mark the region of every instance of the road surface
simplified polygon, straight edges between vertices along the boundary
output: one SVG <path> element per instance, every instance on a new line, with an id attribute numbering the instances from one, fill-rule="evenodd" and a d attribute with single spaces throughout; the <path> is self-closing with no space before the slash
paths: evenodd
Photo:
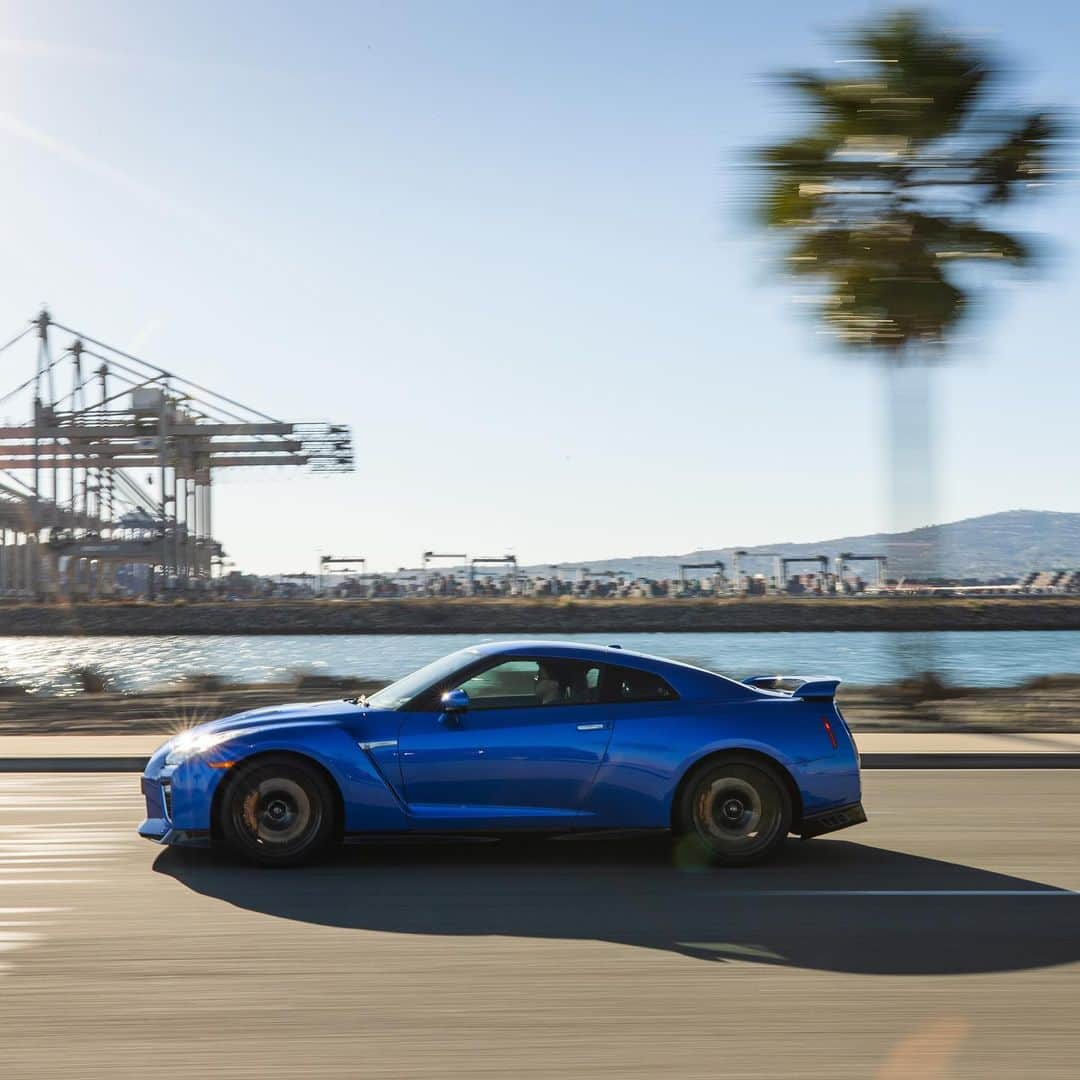
<path id="1" fill-rule="evenodd" d="M 832 838 L 792 843 L 779 862 L 754 871 L 703 872 L 654 839 L 354 848 L 317 870 L 264 872 L 235 867 L 206 855 L 163 851 L 133 835 L 140 813 L 137 776 L 108 774 L 0 775 L 0 1076 L 14 1078 L 178 1077 L 491 1078 L 899 1078 L 1075 1077 L 1080 1059 L 1080 771 L 873 771 L 864 777 L 870 823 Z"/>

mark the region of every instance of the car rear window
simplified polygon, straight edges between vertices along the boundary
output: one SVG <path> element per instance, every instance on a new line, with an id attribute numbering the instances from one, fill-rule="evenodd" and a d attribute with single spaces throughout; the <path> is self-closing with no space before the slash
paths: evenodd
<path id="1" fill-rule="evenodd" d="M 601 699 L 607 703 L 661 701 L 676 700 L 678 696 L 669 684 L 662 678 L 654 673 L 637 669 L 604 665 L 601 676 Z"/>

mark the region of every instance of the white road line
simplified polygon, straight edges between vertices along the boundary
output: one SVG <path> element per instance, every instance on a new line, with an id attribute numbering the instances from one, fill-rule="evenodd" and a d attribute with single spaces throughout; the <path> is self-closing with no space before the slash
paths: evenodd
<path id="1" fill-rule="evenodd" d="M 1066 889 L 853 889 L 846 890 L 804 889 L 778 890 L 745 890 L 731 891 L 712 895 L 717 899 L 781 897 L 920 897 L 1080 897 L 1080 892 Z"/>
<path id="2" fill-rule="evenodd" d="M 134 831 L 122 830 L 96 832 L 89 830 L 64 830 L 54 835 L 39 833 L 26 835 L 9 834 L 0 838 L 0 849 L 38 845 L 45 847 L 78 843 L 89 844 L 105 842 L 114 842 L 122 838 L 131 839 L 134 835 Z"/>
<path id="3" fill-rule="evenodd" d="M 37 813 L 69 813 L 74 807 L 81 811 L 92 811 L 96 810 L 111 811 L 116 810 L 116 801 L 97 803 L 90 802 L 78 798 L 67 800 L 49 797 L 39 800 L 22 798 L 9 800 L 0 797 L 0 810 L 22 810 Z"/>
<path id="4" fill-rule="evenodd" d="M 8 934 L 0 933 L 0 953 L 15 951 L 41 939 L 43 935 L 31 932 L 24 932 L 16 934 Z"/>
<path id="5" fill-rule="evenodd" d="M 783 956 L 763 946 L 746 944 L 714 942 L 686 942 L 680 941 L 675 944 L 684 947 L 707 951 L 722 952 L 737 958 L 783 960 Z"/>
<path id="6" fill-rule="evenodd" d="M 0 855 L 0 865 L 16 867 L 27 865 L 81 863 L 116 862 L 119 856 L 112 857 L 104 854 L 88 856 L 62 855 L 8 854 L 10 855 Z"/>
<path id="7" fill-rule="evenodd" d="M 52 831 L 59 829 L 84 829 L 89 828 L 112 832 L 129 832 L 133 827 L 133 822 L 131 816 L 123 819 L 56 822 L 52 821 L 48 822 L 26 823 L 21 825 L 0 825 L 0 836 L 5 833 L 15 832 Z"/>
<path id="8" fill-rule="evenodd" d="M 99 865 L 105 863 L 117 861 L 101 857 L 79 859 L 72 858 L 56 860 L 46 858 L 38 860 L 23 860 L 19 862 L 10 864 L 0 862 L 0 875 L 7 875 L 46 872 L 68 872 L 75 866 Z"/>
<path id="9" fill-rule="evenodd" d="M 51 846 L 46 848 L 30 845 L 6 852 L 0 852 L 0 859 L 4 854 L 35 855 L 43 858 L 53 855 L 86 856 L 95 855 L 113 855 L 117 854 L 115 847 L 97 844 L 81 846 L 77 845 Z"/>
<path id="10" fill-rule="evenodd" d="M 24 878 L 26 879 L 8 880 L 0 880 L 0 887 L 9 886 L 32 885 L 64 885 L 85 884 L 89 883 L 94 879 L 86 878 L 67 878 L 63 879 L 33 878 Z"/>
<path id="11" fill-rule="evenodd" d="M 128 776 L 105 779 L 61 776 L 33 776 L 16 779 L 0 776 L 0 895 L 16 898 L 20 893 L 3 893 L 4 886 L 24 890 L 29 896 L 50 896 L 65 886 L 88 887 L 112 871 L 126 844 L 133 842 L 134 824 L 141 815 L 138 780 Z M 7 954 L 48 937 L 60 913 L 75 910 L 69 907 L 12 907 L 0 907 L 0 953 Z M 13 968 L 6 955 L 0 965 L 0 978 Z M 16 815 L 26 820 L 12 822 Z"/>
<path id="12" fill-rule="evenodd" d="M 27 835 L 13 834 L 0 838 L 0 847 L 8 846 L 34 844 L 46 845 L 67 844 L 75 841 L 96 842 L 103 840 L 115 840 L 121 837 L 130 838 L 134 836 L 134 831 L 122 830 L 82 830 L 68 829 L 53 835 L 40 833 Z"/>
<path id="13" fill-rule="evenodd" d="M 137 834 L 133 831 L 115 836 L 95 836 L 83 838 L 70 831 L 61 837 L 28 836 L 24 837 L 9 836 L 0 838 L 0 857 L 18 857 L 29 853 L 38 852 L 56 854 L 63 848 L 70 848 L 74 851 L 82 852 L 91 847 L 101 847 L 119 854 L 123 846 L 122 840 L 134 840 Z"/>
<path id="14" fill-rule="evenodd" d="M 0 915 L 17 914 L 32 914 L 65 913 L 71 911 L 71 907 L 34 907 L 22 906 L 20 907 L 0 907 Z"/>

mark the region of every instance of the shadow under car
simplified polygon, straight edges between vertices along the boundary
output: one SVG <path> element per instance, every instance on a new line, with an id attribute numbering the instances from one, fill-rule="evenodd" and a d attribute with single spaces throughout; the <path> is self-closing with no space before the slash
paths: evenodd
<path id="1" fill-rule="evenodd" d="M 1080 960 L 1080 894 L 1012 876 L 843 840 L 790 842 L 776 860 L 761 867 L 718 871 L 698 866 L 665 835 L 494 842 L 412 842 L 344 847 L 323 864 L 302 870 L 268 871 L 231 863 L 211 852 L 167 848 L 156 858 L 154 869 L 199 893 L 245 909 L 313 924 L 407 934 L 482 935 L 601 941 L 665 950 L 710 961 L 733 959 L 832 971 L 886 974 L 974 973 L 1042 967 Z"/>

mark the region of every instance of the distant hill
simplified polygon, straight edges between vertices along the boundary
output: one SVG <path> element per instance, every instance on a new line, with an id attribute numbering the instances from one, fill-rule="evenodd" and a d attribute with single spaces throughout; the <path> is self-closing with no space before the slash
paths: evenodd
<path id="1" fill-rule="evenodd" d="M 989 579 L 1001 576 L 1019 576 L 1033 569 L 1080 568 L 1080 513 L 1021 510 L 1013 510 L 894 534 L 880 533 L 806 542 L 785 541 L 745 548 L 747 552 L 775 552 L 787 556 L 824 554 L 833 558 L 841 552 L 883 553 L 889 556 L 889 577 L 926 575 L 933 568 L 926 555 L 936 546 L 938 572 L 947 577 Z M 584 565 L 595 571 L 611 570 L 628 572 L 631 576 L 661 579 L 677 576 L 679 563 L 722 560 L 730 567 L 733 548 L 727 547 L 676 555 L 594 559 L 554 565 L 566 567 Z M 769 560 L 756 561 L 744 560 L 744 568 L 753 572 L 770 573 Z M 546 565 L 527 568 L 532 572 L 544 573 Z"/>

